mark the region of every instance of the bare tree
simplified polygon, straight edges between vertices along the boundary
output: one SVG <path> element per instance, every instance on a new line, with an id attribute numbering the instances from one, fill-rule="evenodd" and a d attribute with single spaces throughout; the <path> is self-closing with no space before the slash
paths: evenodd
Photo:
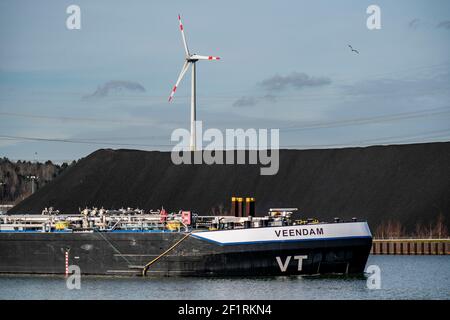
<path id="1" fill-rule="evenodd" d="M 448 237 L 448 230 L 445 224 L 445 219 L 443 214 L 441 212 L 437 218 L 435 225 L 432 232 L 434 237 L 439 239 Z"/>

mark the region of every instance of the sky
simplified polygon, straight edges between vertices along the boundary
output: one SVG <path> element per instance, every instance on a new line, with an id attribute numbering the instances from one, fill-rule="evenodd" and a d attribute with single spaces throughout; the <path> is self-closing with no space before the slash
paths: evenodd
<path id="1" fill-rule="evenodd" d="M 175 143 L 170 141 L 172 130 L 190 127 L 190 73 L 186 74 L 171 104 L 167 99 L 184 62 L 184 52 L 177 17 L 181 13 L 190 53 L 220 56 L 219 61 L 201 61 L 197 63 L 197 116 L 205 128 L 280 129 L 280 148 L 305 149 L 439 141 L 450 141 L 450 1 L 426 0 L 369 1 L 359 0 L 323 1 L 132 1 L 39 1 L 5 0 L 0 2 L 0 156 L 14 159 L 62 162 L 81 158 L 100 148 L 155 150 L 170 150 Z M 66 27 L 67 7 L 74 4 L 81 9 L 81 30 L 71 30 Z M 377 5 L 381 11 L 381 29 L 369 30 L 366 23 L 370 15 L 365 11 L 369 5 Z M 352 52 L 349 44 L 360 53 Z"/>

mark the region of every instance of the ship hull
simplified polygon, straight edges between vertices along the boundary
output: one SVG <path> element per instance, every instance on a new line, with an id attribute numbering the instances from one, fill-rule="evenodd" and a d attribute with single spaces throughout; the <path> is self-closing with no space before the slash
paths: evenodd
<path id="1" fill-rule="evenodd" d="M 66 274 L 67 265 L 76 265 L 83 275 L 142 275 L 145 266 L 154 259 L 161 257 L 146 268 L 146 275 L 151 276 L 269 276 L 340 273 L 363 273 L 373 240 L 370 234 L 361 234 L 343 237 L 310 236 L 290 234 L 292 228 L 287 227 L 271 228 L 263 228 L 253 235 L 243 230 L 218 231 L 194 233 L 187 235 L 181 232 L 99 232 L 83 233 L 61 232 L 44 233 L 38 232 L 0 232 L 0 273 L 29 274 Z M 172 250 L 161 256 L 168 249 L 175 245 Z M 264 234 L 270 234 L 270 238 L 265 238 Z M 237 241 L 241 237 L 246 241 Z"/>

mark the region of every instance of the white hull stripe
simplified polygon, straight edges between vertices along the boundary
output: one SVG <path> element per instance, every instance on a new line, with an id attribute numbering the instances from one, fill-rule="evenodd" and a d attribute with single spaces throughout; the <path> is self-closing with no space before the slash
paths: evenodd
<path id="1" fill-rule="evenodd" d="M 329 240 L 367 238 L 372 238 L 367 222 L 356 222 L 354 223 L 318 224 L 310 225 L 275 227 L 256 228 L 227 230 L 196 232 L 191 235 L 197 239 L 204 240 L 221 245 L 233 245 L 278 242 L 284 242 Z"/>

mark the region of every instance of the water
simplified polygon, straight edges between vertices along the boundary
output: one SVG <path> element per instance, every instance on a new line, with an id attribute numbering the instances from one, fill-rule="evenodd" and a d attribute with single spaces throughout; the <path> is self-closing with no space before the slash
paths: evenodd
<path id="1" fill-rule="evenodd" d="M 381 270 L 381 289 L 375 290 L 369 290 L 366 285 L 366 277 L 348 277 L 342 276 L 312 277 L 232 278 L 143 278 L 135 277 L 131 278 L 121 277 L 82 277 L 80 290 L 67 290 L 64 277 L 48 276 L 0 276 L 0 299 L 183 299 L 345 299 L 450 299 L 450 256 L 370 256 L 369 260 L 367 265 L 378 265 Z"/>

